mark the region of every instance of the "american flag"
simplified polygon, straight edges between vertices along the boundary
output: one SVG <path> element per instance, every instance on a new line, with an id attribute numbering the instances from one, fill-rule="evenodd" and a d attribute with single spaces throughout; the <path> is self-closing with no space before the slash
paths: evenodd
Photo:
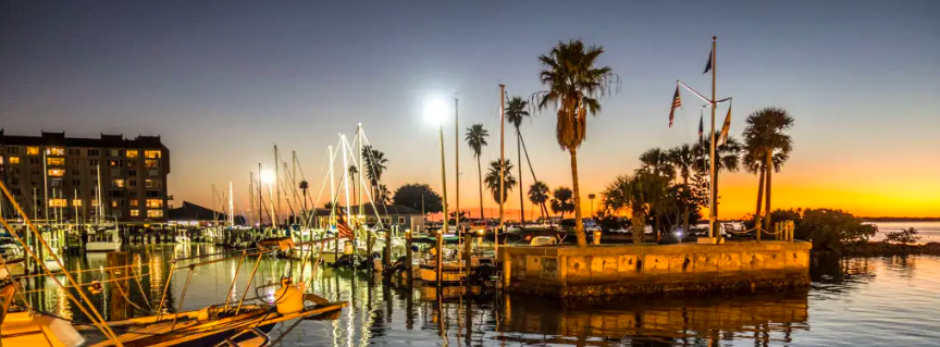
<path id="1" fill-rule="evenodd" d="M 677 85 L 673 100 L 672 107 L 669 116 L 669 127 L 671 128 L 673 124 L 674 116 L 674 112 L 676 108 L 681 107 L 681 100 L 679 92 L 679 86 Z"/>
<path id="2" fill-rule="evenodd" d="M 340 237 L 353 238 L 354 232 L 347 222 L 345 214 L 341 208 L 337 208 L 337 214 L 336 225 L 339 238 Z"/>

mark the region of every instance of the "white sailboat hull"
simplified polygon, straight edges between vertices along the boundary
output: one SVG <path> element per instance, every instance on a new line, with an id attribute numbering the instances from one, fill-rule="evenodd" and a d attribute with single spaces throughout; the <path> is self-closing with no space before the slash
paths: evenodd
<path id="1" fill-rule="evenodd" d="M 119 241 L 114 242 L 88 242 L 86 245 L 86 252 L 107 252 L 120 251 L 122 243 Z"/>

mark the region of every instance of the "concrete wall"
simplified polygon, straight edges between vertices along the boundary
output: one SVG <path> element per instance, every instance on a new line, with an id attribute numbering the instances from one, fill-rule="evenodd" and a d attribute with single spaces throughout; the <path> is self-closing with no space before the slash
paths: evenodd
<path id="1" fill-rule="evenodd" d="M 761 242 L 737 242 L 715 245 L 682 244 L 678 245 L 646 245 L 642 246 L 624 245 L 597 246 L 581 249 L 574 247 L 520 247 L 508 246 L 499 248 L 504 261 L 504 274 L 508 276 L 507 290 L 556 296 L 595 296 L 634 293 L 648 293 L 670 291 L 702 291 L 744 287 L 789 286 L 805 285 L 809 283 L 809 254 L 811 243 L 803 242 L 765 241 Z"/>

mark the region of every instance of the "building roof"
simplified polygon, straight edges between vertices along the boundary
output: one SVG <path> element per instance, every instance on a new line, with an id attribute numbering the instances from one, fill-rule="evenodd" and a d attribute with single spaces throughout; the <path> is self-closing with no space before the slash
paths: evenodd
<path id="1" fill-rule="evenodd" d="M 4 134 L 4 130 L 0 128 L 0 145 L 41 146 L 87 147 L 94 148 L 166 148 L 161 141 L 160 136 L 142 136 L 140 135 L 133 139 L 124 138 L 122 134 L 112 135 L 104 134 L 100 134 L 100 138 L 76 138 L 66 137 L 64 132 L 48 132 L 42 131 L 40 136 L 31 136 L 9 135 Z"/>
<path id="2" fill-rule="evenodd" d="M 226 220 L 226 214 L 216 211 L 185 201 L 184 201 L 182 207 L 170 209 L 167 214 L 168 216 L 168 220 L 175 221 L 215 221 L 217 220 L 222 221 Z"/>
<path id="3" fill-rule="evenodd" d="M 378 215 L 382 216 L 387 215 L 421 215 L 421 212 L 405 206 L 392 204 L 387 204 L 389 205 L 382 204 L 374 206 L 370 204 L 366 204 L 363 209 L 364 215 L 369 216 L 376 216 L 376 208 L 378 211 Z M 330 215 L 330 209 L 322 208 L 318 208 L 315 210 L 317 215 L 322 216 Z M 350 213 L 355 215 L 359 214 L 359 206 L 350 206 Z"/>

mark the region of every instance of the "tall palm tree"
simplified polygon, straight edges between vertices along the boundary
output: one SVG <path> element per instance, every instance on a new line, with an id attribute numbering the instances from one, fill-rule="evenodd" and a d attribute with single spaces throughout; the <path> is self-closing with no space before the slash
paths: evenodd
<path id="1" fill-rule="evenodd" d="M 721 171 L 736 172 L 740 170 L 740 155 L 743 150 L 742 145 L 733 137 L 729 135 L 726 142 L 717 146 L 715 151 L 717 158 L 715 168 L 715 174 L 716 178 L 711 187 L 713 196 L 715 199 L 715 216 L 718 216 L 719 202 L 720 197 L 718 193 L 719 180 Z M 704 146 L 696 148 L 696 169 L 703 171 L 707 177 L 709 171 L 710 163 L 709 159 L 710 137 L 703 140 Z M 714 138 L 718 139 L 720 136 L 719 132 L 715 132 Z"/>
<path id="2" fill-rule="evenodd" d="M 553 211 L 561 214 L 561 219 L 564 219 L 565 213 L 576 211 L 575 204 L 573 200 L 573 193 L 571 189 L 564 187 L 555 188 L 550 204 Z"/>
<path id="3" fill-rule="evenodd" d="M 487 145 L 486 139 L 489 135 L 486 129 L 484 128 L 482 123 L 472 125 L 466 130 L 465 140 L 471 148 L 474 156 L 477 160 L 478 164 L 479 190 L 480 206 L 480 219 L 484 221 L 483 194 L 483 183 L 481 163 L 481 156 L 482 148 Z"/>
<path id="4" fill-rule="evenodd" d="M 549 89 L 533 94 L 539 110 L 551 109 L 557 113 L 556 139 L 562 149 L 569 152 L 571 160 L 572 182 L 575 211 L 575 230 L 579 247 L 586 247 L 587 243 L 581 217 L 580 190 L 577 163 L 577 150 L 585 139 L 588 114 L 597 115 L 601 110 L 599 98 L 611 94 L 615 89 L 619 89 L 620 79 L 609 66 L 596 67 L 597 59 L 604 51 L 602 46 L 586 46 L 579 40 L 571 40 L 567 42 L 559 42 L 548 54 L 538 56 L 543 68 L 539 73 L 541 83 Z"/>
<path id="5" fill-rule="evenodd" d="M 535 181 L 530 187 L 528 193 L 530 201 L 534 204 L 540 206 L 540 213 L 543 219 L 548 217 L 548 211 L 545 204 L 547 200 L 548 202 L 550 192 L 549 188 L 544 182 L 540 181 Z"/>
<path id="6" fill-rule="evenodd" d="M 695 165 L 695 154 L 692 145 L 688 144 L 684 144 L 673 148 L 668 151 L 668 159 L 669 161 L 682 179 L 683 184 L 681 188 L 683 190 L 690 190 L 689 179 L 692 171 Z M 683 210 L 683 232 L 688 233 L 689 227 L 689 218 L 690 214 L 689 207 L 686 203 Z"/>
<path id="7" fill-rule="evenodd" d="M 380 194 L 378 190 L 382 175 L 386 169 L 386 163 L 389 161 L 384 157 L 384 153 L 375 149 L 370 145 L 362 147 L 362 154 L 366 167 L 366 174 L 370 181 L 373 193 L 373 197 L 376 197 Z"/>
<path id="8" fill-rule="evenodd" d="M 308 194 L 309 184 L 306 180 L 301 180 L 299 184 L 299 189 L 301 190 L 304 197 L 303 204 L 303 210 L 306 211 L 307 209 Z"/>
<path id="9" fill-rule="evenodd" d="M 785 109 L 771 107 L 759 110 L 749 115 L 746 121 L 747 126 L 744 132 L 744 137 L 749 149 L 752 154 L 762 155 L 763 161 L 763 171 L 765 179 L 765 207 L 764 222 L 765 228 L 770 228 L 772 173 L 779 170 L 783 163 L 787 160 L 792 149 L 792 138 L 783 132 L 793 127 L 794 120 Z"/>
<path id="10" fill-rule="evenodd" d="M 488 173 L 485 178 L 485 182 L 491 193 L 494 199 L 498 203 L 503 203 L 508 197 L 508 193 L 516 184 L 516 178 L 511 173 L 513 166 L 510 161 L 511 160 L 506 159 L 503 164 L 504 176 L 503 183 L 504 189 L 501 195 L 500 192 L 500 160 L 495 160 L 491 162 Z"/>
<path id="11" fill-rule="evenodd" d="M 524 118 L 531 116 L 527 110 L 528 102 L 517 96 L 508 100 L 505 112 L 505 119 L 516 128 L 517 140 L 517 159 L 520 164 L 518 168 L 519 183 L 520 187 L 523 186 L 522 163 L 522 137 L 520 128 Z M 525 224 L 524 212 L 525 210 L 524 206 L 523 189 L 520 189 L 519 193 L 520 197 L 520 207 L 521 225 Z"/>

